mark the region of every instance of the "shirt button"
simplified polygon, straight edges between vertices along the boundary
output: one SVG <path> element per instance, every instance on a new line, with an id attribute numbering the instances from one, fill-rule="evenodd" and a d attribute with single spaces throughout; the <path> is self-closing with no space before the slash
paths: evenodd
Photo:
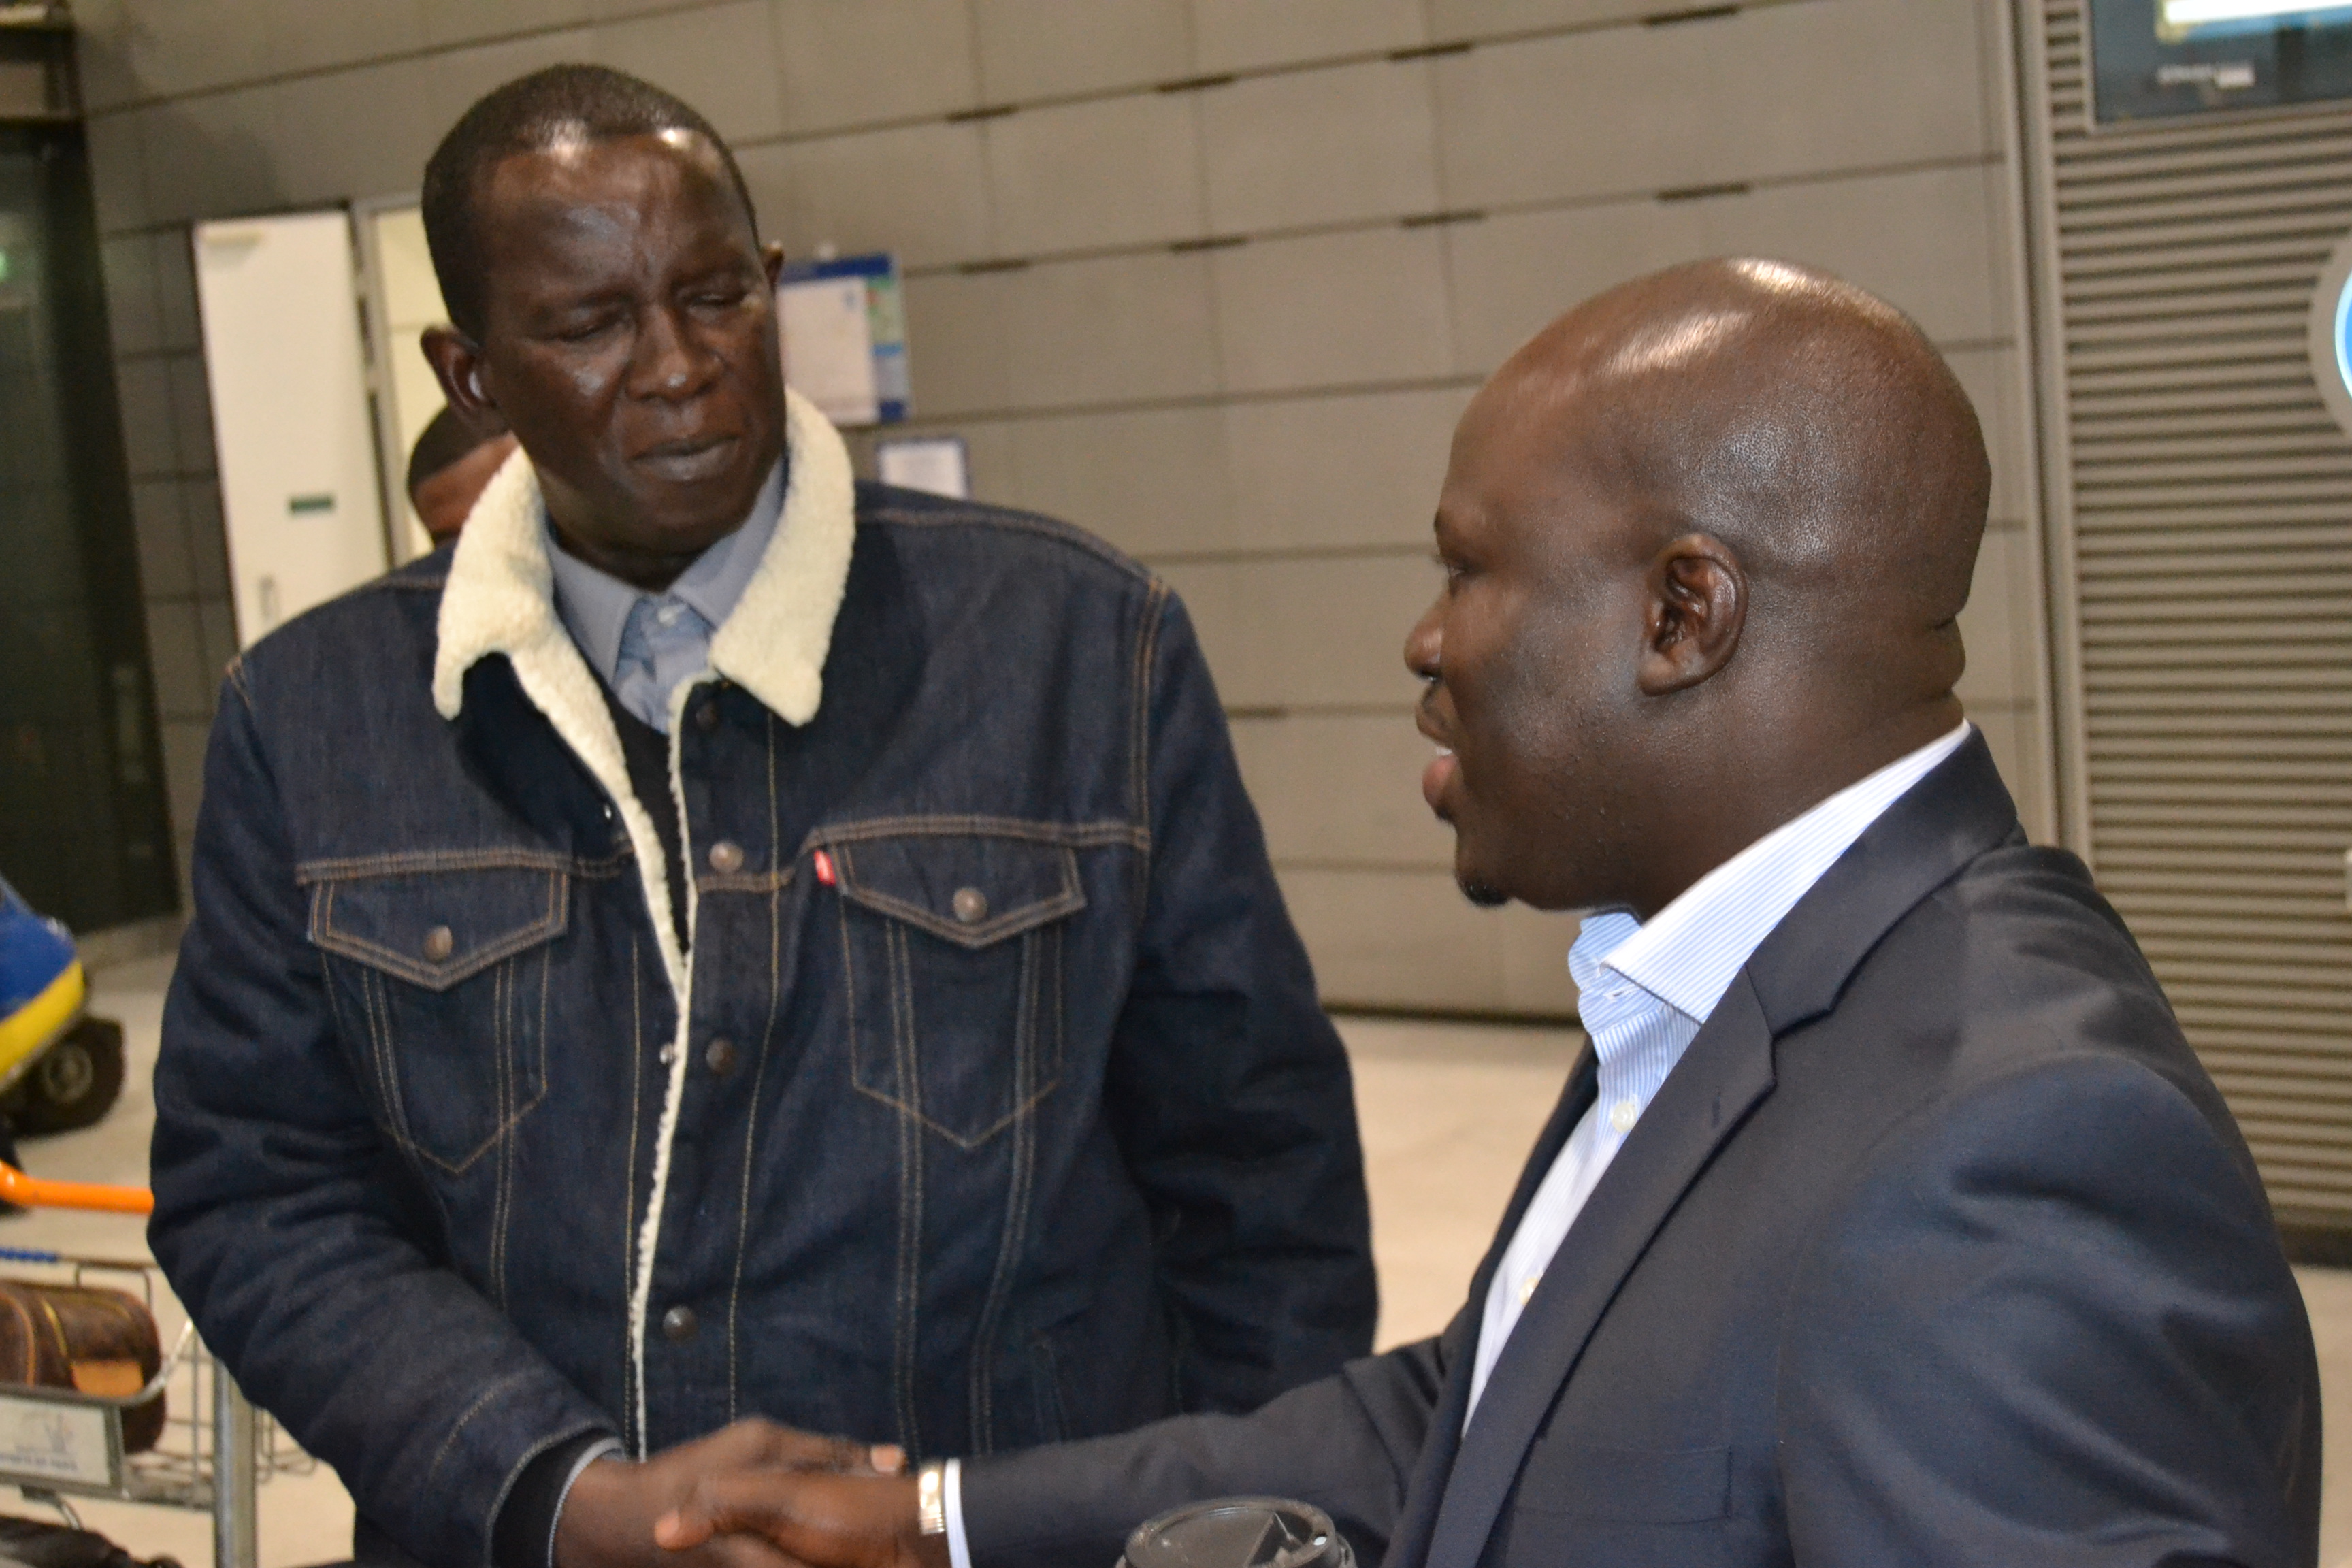
<path id="1" fill-rule="evenodd" d="M 669 1309 L 662 1317 L 661 1329 L 665 1338 L 673 1342 L 686 1342 L 695 1336 L 698 1326 L 696 1313 L 689 1308 L 679 1304 Z"/>
<path id="2" fill-rule="evenodd" d="M 1640 1111 L 1639 1104 L 1633 1098 L 1618 1101 L 1612 1109 L 1609 1114 L 1609 1121 L 1613 1129 L 1621 1134 L 1629 1132 L 1636 1123 Z"/>
<path id="3" fill-rule="evenodd" d="M 978 923 L 986 918 L 989 906 L 985 895 L 977 888 L 966 887 L 957 890 L 952 897 L 951 903 L 954 915 L 958 921 L 969 925 Z"/>
<path id="4" fill-rule="evenodd" d="M 738 1053 L 732 1043 L 724 1038 L 711 1040 L 706 1050 L 705 1057 L 707 1067 L 716 1076 L 725 1076 L 733 1070 L 738 1062 Z"/>
<path id="5" fill-rule="evenodd" d="M 449 927 L 444 925 L 432 928 L 424 937 L 422 946 L 424 956 L 429 961 L 436 963 L 448 960 L 454 950 L 454 934 Z"/>
<path id="6" fill-rule="evenodd" d="M 662 605 L 656 611 L 655 617 L 657 624 L 664 627 L 673 626 L 678 622 L 682 610 L 682 606 L 675 603 Z"/>
<path id="7" fill-rule="evenodd" d="M 1529 1302 L 1540 1281 L 1541 1274 L 1538 1273 L 1528 1277 L 1521 1283 L 1518 1292 L 1519 1304 L 1524 1307 Z"/>
<path id="8" fill-rule="evenodd" d="M 739 845 L 730 840 L 720 840 L 713 845 L 709 852 L 709 863 L 713 870 L 721 874 L 731 874 L 740 870 L 744 863 L 744 852 Z"/>

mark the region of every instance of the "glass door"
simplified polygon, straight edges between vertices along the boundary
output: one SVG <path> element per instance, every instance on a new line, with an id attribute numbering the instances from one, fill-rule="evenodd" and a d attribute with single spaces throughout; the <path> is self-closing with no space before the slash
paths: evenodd
<path id="1" fill-rule="evenodd" d="M 86 931 L 174 910 L 167 813 L 148 669 L 126 468 L 121 445 L 88 169 L 78 126 L 0 126 L 0 869 L 37 908 Z"/>

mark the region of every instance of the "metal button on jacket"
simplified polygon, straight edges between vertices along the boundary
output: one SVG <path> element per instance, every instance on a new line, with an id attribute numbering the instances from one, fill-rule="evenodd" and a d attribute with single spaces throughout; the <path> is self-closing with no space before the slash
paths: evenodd
<path id="1" fill-rule="evenodd" d="M 663 1045 L 658 1055 L 658 1060 L 662 1066 L 667 1067 L 673 1065 L 677 1059 L 677 1047 L 675 1041 Z"/>
<path id="2" fill-rule="evenodd" d="M 731 1072 L 737 1064 L 738 1055 L 736 1048 L 730 1041 L 722 1037 L 712 1040 L 707 1047 L 705 1057 L 707 1066 L 714 1075 L 724 1076 Z"/>
<path id="3" fill-rule="evenodd" d="M 698 728 L 706 731 L 713 730 L 717 727 L 720 717 L 717 701 L 713 700 L 705 701 L 698 706 L 694 716 L 694 721 Z"/>
<path id="4" fill-rule="evenodd" d="M 665 1312 L 661 1321 L 661 1330 L 666 1338 L 674 1342 L 683 1342 L 693 1338 L 698 1327 L 696 1315 L 690 1308 L 680 1305 L 674 1306 Z"/>
<path id="5" fill-rule="evenodd" d="M 438 963 L 447 960 L 454 951 L 454 936 L 451 929 L 445 925 L 434 927 L 425 935 L 422 945 L 425 957 L 430 962 Z"/>
<path id="6" fill-rule="evenodd" d="M 965 887 L 953 893 L 951 903 L 954 915 L 959 921 L 965 924 L 976 924 L 986 918 L 988 911 L 988 901 L 985 895 L 976 888 Z"/>
<path id="7" fill-rule="evenodd" d="M 739 845 L 730 840 L 720 840 L 713 845 L 709 852 L 709 862 L 712 869 L 721 874 L 730 874 L 740 870 L 744 861 L 744 852 Z"/>

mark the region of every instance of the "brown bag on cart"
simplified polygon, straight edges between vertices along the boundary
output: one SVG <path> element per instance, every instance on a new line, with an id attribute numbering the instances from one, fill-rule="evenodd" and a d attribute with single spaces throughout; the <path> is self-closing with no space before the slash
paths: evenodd
<path id="1" fill-rule="evenodd" d="M 113 1289 L 0 1279 L 0 1384 L 16 1384 L 118 1398 L 136 1394 L 153 1378 L 162 1364 L 158 1331 L 152 1313 L 134 1297 Z M 141 1452 L 155 1447 L 165 1424 L 165 1399 L 161 1394 L 148 1403 L 121 1412 L 125 1452 Z"/>

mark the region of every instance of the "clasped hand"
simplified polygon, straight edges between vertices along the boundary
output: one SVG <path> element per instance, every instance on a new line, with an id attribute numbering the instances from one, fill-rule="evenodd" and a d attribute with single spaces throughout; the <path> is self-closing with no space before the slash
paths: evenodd
<path id="1" fill-rule="evenodd" d="M 581 1473 L 561 1511 L 555 1545 L 556 1568 L 948 1568 L 945 1540 L 919 1533 L 917 1489 L 900 1449 L 808 1434 L 751 1418 L 635 1464 L 600 1459 Z"/>

